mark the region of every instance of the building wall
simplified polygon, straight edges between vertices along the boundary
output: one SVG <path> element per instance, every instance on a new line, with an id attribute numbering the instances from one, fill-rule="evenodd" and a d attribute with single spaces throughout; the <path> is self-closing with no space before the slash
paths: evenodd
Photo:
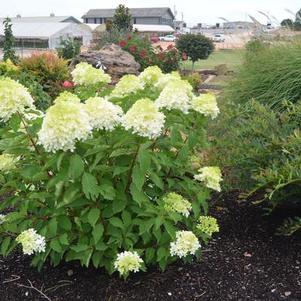
<path id="1" fill-rule="evenodd" d="M 148 24 L 157 25 L 161 24 L 160 22 L 160 18 L 158 17 L 135 17 L 137 18 L 133 18 L 133 24 Z"/>

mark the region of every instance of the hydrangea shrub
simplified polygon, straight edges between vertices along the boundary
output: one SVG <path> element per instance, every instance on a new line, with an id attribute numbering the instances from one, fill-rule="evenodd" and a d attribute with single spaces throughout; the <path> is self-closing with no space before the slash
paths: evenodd
<path id="1" fill-rule="evenodd" d="M 62 261 L 79 261 L 85 266 L 103 267 L 110 273 L 117 271 L 126 278 L 130 272 L 144 271 L 148 265 L 159 264 L 162 269 L 178 258 L 188 260 L 201 255 L 202 242 L 206 243 L 213 233 L 219 230 L 215 219 L 205 218 L 209 207 L 207 202 L 211 189 L 220 191 L 221 174 L 218 167 L 203 167 L 197 170 L 190 159 L 206 146 L 205 124 L 208 117 L 214 118 L 218 112 L 214 96 L 200 97 L 193 94 L 191 86 L 176 73 L 164 74 L 156 67 L 149 67 L 139 77 L 125 76 L 113 90 L 109 89 L 101 96 L 97 94 L 88 99 L 82 99 L 69 92 L 62 93 L 45 114 L 36 110 L 27 89 L 7 79 L 0 80 L 0 115 L 5 124 L 0 130 L 0 167 L 1 195 L 5 197 L 0 204 L 0 252 L 5 256 L 20 246 L 25 254 L 32 255 L 32 264 L 39 267 L 48 259 L 56 266 Z M 79 64 L 73 72 L 74 82 L 83 89 L 98 85 L 103 91 L 111 80 L 107 74 L 84 64 Z"/>

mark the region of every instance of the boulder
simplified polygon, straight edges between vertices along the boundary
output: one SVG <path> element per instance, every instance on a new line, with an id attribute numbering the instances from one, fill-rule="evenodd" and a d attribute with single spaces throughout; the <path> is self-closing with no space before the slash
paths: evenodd
<path id="1" fill-rule="evenodd" d="M 139 75 L 140 64 L 136 62 L 133 56 L 129 53 L 123 50 L 122 50 L 120 46 L 113 44 L 104 46 L 101 50 L 84 52 L 80 54 L 72 60 L 71 67 L 81 62 L 86 62 L 92 65 L 97 68 L 103 67 L 106 72 L 111 75 L 113 84 L 116 83 L 123 75 L 128 74 L 132 74 Z"/>

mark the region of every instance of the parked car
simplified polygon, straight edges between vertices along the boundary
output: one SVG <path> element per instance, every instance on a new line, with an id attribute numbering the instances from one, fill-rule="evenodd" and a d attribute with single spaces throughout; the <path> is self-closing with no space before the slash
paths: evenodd
<path id="1" fill-rule="evenodd" d="M 152 36 L 151 35 L 150 40 L 152 43 L 156 43 L 161 40 L 160 39 L 158 36 L 157 36 Z"/>
<path id="2" fill-rule="evenodd" d="M 212 39 L 213 41 L 218 43 L 221 42 L 225 42 L 225 39 L 223 35 L 221 34 L 215 34 L 213 38 Z"/>
<path id="3" fill-rule="evenodd" d="M 167 36 L 163 36 L 159 37 L 160 41 L 175 42 L 176 38 L 174 35 L 165 35 Z"/>

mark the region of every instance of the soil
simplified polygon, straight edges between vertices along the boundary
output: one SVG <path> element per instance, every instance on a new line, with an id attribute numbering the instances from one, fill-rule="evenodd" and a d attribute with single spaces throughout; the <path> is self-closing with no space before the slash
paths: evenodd
<path id="1" fill-rule="evenodd" d="M 276 301 L 281 300 L 301 300 L 301 236 L 297 233 L 292 237 L 275 236 L 274 232 L 282 217 L 281 215 L 263 217 L 263 210 L 248 203 L 240 203 L 237 192 L 215 200 L 211 214 L 219 219 L 221 230 L 207 246 L 203 246 L 203 261 L 190 264 L 179 262 L 167 268 L 166 272 L 161 272 L 155 268 L 151 269 L 146 273 L 135 274 L 126 281 L 119 279 L 117 275 L 108 276 L 101 270 L 81 268 L 78 264 L 64 264 L 56 268 L 46 265 L 40 273 L 29 266 L 30 259 L 16 253 L 6 258 L 0 258 L 0 300 L 7 301 L 31 300 L 72 301 L 78 300 L 87 301 L 118 301 L 177 300 L 181 301 L 208 300 L 220 301 L 231 300 L 239 301 L 252 300 Z"/>

